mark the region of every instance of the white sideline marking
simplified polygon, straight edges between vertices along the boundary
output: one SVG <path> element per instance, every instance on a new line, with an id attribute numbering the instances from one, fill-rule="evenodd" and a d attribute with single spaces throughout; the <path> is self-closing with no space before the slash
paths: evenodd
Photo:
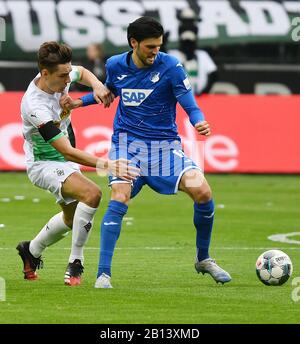
<path id="1" fill-rule="evenodd" d="M 277 242 L 282 242 L 292 244 L 300 244 L 300 241 L 298 240 L 290 240 L 289 237 L 298 236 L 300 236 L 300 232 L 293 232 L 289 233 L 285 233 L 272 235 L 268 237 L 269 240 Z"/>
<path id="2" fill-rule="evenodd" d="M 16 200 L 25 200 L 25 196 L 21 195 L 15 195 L 14 198 Z"/>
<path id="3" fill-rule="evenodd" d="M 117 246 L 116 250 L 176 250 L 181 249 L 179 250 L 186 249 L 187 247 L 188 246 L 180 247 L 174 247 L 170 246 L 168 247 L 126 247 L 118 248 Z M 247 250 L 266 250 L 275 249 L 274 247 L 213 247 L 212 250 L 235 250 L 237 251 L 242 250 L 240 251 Z M 57 248 L 55 247 L 51 247 L 47 249 L 50 250 L 69 250 L 72 248 L 70 247 Z M 300 250 L 300 247 L 284 247 L 283 250 Z M 86 247 L 83 249 L 88 250 L 99 250 L 99 247 Z M 0 246 L 0 250 L 15 250 L 15 248 L 7 247 L 9 248 L 1 248 Z M 190 246 L 189 248 L 194 248 L 194 246 Z M 276 249 L 279 249 L 277 246 Z"/>

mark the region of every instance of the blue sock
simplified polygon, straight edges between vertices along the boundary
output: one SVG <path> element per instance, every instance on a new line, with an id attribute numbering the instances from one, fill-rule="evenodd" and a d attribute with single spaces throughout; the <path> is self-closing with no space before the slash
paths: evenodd
<path id="1" fill-rule="evenodd" d="M 214 203 L 212 199 L 208 202 L 203 204 L 194 203 L 194 223 L 197 232 L 196 237 L 197 257 L 199 261 L 209 258 L 209 249 L 214 218 Z"/>
<path id="2" fill-rule="evenodd" d="M 102 220 L 101 227 L 100 253 L 98 269 L 97 278 L 103 273 L 105 273 L 111 277 L 111 269 L 112 259 L 115 247 L 120 234 L 123 216 L 127 213 L 128 206 L 123 203 L 117 201 L 111 200 L 109 203 L 108 208 Z"/>

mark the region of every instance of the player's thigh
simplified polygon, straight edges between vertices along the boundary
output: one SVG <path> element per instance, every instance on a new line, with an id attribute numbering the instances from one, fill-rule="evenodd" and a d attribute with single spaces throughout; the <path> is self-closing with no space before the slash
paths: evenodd
<path id="1" fill-rule="evenodd" d="M 111 185 L 117 185 L 113 188 L 112 188 L 113 198 L 115 200 L 122 199 L 122 202 L 127 204 L 128 202 L 127 198 L 128 194 L 128 187 L 116 186 L 119 184 L 126 184 L 130 185 L 130 197 L 131 199 L 135 197 L 141 190 L 145 184 L 146 183 L 145 178 L 141 176 L 132 182 L 128 182 L 121 179 L 113 176 L 109 176 L 109 188 L 113 186 Z M 125 202 L 124 199 L 124 193 L 125 195 Z"/>
<path id="2" fill-rule="evenodd" d="M 65 224 L 70 228 L 72 228 L 73 224 L 73 220 L 75 212 L 77 207 L 78 201 L 73 202 L 68 204 L 61 203 L 60 206 L 62 208 L 64 220 Z"/>
<path id="3" fill-rule="evenodd" d="M 200 203 L 209 201 L 212 197 L 212 192 L 209 184 L 203 174 L 201 170 L 196 168 L 194 169 L 190 169 L 185 172 L 182 176 L 179 185 L 179 190 L 184 192 L 188 194 L 194 201 Z"/>
<path id="4" fill-rule="evenodd" d="M 80 173 L 75 172 L 66 179 L 62 185 L 61 191 L 63 196 L 66 197 L 72 198 L 76 200 L 84 203 L 92 207 L 98 207 L 101 197 L 101 191 L 97 184 L 90 180 Z"/>
<path id="5" fill-rule="evenodd" d="M 125 204 L 128 205 L 131 195 L 131 190 L 132 186 L 131 183 L 130 183 L 123 181 L 125 182 L 112 183 L 111 186 L 111 200 L 114 200 Z"/>
<path id="6" fill-rule="evenodd" d="M 52 195 L 56 198 L 57 203 L 62 203 L 66 204 L 73 203 L 76 199 L 69 197 L 64 198 L 61 192 L 62 186 L 68 177 L 74 173 L 81 173 L 79 168 L 77 164 L 70 162 L 48 161 L 42 161 L 33 164 L 28 170 L 28 176 L 32 183 L 36 186 L 46 190 L 50 191 Z"/>

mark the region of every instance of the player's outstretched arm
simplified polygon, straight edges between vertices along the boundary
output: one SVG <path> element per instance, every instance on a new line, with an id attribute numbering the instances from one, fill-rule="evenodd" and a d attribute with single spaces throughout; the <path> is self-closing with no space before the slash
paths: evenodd
<path id="1" fill-rule="evenodd" d="M 209 136 L 211 133 L 209 124 L 206 120 L 205 122 L 204 116 L 202 112 L 198 106 L 192 93 L 193 92 L 189 92 L 177 98 L 179 103 L 188 115 L 191 123 L 200 135 Z"/>
<path id="2" fill-rule="evenodd" d="M 85 68 L 79 65 L 78 69 L 80 74 L 79 83 L 93 88 L 93 96 L 96 102 L 96 103 L 101 104 L 102 102 L 105 108 L 110 106 L 114 99 L 114 94 L 104 85 L 103 85 L 101 81 L 99 81 L 95 75 Z"/>
<path id="3" fill-rule="evenodd" d="M 77 99 L 73 99 L 69 94 L 64 94 L 60 99 L 60 106 L 64 109 L 68 110 L 72 110 L 80 107 L 85 106 L 96 104 L 97 104 L 96 99 L 95 101 L 93 93 L 89 93 Z"/>
<path id="4" fill-rule="evenodd" d="M 78 163 L 82 165 L 98 168 L 114 175 L 127 181 L 131 181 L 136 179 L 139 174 L 139 170 L 135 167 L 130 165 L 130 161 L 125 159 L 113 160 L 105 159 L 96 157 L 90 154 L 75 148 L 71 146 L 70 141 L 64 136 L 62 136 L 57 139 L 51 142 L 52 146 L 63 155 L 66 160 Z"/>
<path id="5" fill-rule="evenodd" d="M 71 146 L 70 142 L 67 137 L 63 136 L 62 136 L 57 139 L 51 142 L 51 145 L 59 152 L 64 156 L 65 160 L 74 162 L 87 166 L 93 167 L 95 168 L 97 164 L 97 157 L 82 151 Z"/>

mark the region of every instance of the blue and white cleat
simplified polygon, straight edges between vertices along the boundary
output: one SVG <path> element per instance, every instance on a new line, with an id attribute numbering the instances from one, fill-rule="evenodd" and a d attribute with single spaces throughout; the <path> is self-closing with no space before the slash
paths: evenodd
<path id="1" fill-rule="evenodd" d="M 207 259 L 200 261 L 201 262 L 196 261 L 195 266 L 196 271 L 199 273 L 201 272 L 204 276 L 205 273 L 209 273 L 216 282 L 216 283 L 220 283 L 219 282 L 223 284 L 231 281 L 231 277 L 229 273 L 228 273 L 216 264 L 215 260 L 211 259 L 212 258 L 207 258 Z"/>
<path id="2" fill-rule="evenodd" d="M 96 288 L 101 288 L 106 289 L 113 288 L 110 281 L 111 279 L 112 278 L 108 275 L 104 273 L 102 273 L 97 279 L 94 286 Z"/>

